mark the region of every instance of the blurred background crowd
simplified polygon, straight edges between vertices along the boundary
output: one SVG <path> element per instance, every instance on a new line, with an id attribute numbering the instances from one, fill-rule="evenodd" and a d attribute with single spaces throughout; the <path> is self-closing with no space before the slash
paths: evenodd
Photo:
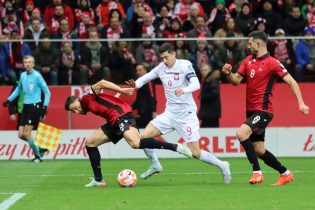
<path id="1" fill-rule="evenodd" d="M 136 77 L 136 70 L 140 65 L 149 70 L 159 63 L 158 47 L 164 42 L 155 38 L 177 38 L 177 40 L 167 40 L 175 45 L 177 58 L 190 60 L 194 66 L 201 82 L 207 77 L 201 72 L 212 72 L 216 71 L 215 78 L 223 83 L 228 81 L 218 70 L 227 62 L 235 66 L 248 55 L 246 43 L 246 37 L 253 30 L 265 31 L 270 37 L 277 37 L 269 41 L 268 46 L 271 55 L 280 61 L 298 82 L 310 82 L 315 81 L 315 0 L 180 0 L 79 0 L 0 0 L 0 81 L 1 85 L 14 85 L 23 69 L 23 55 L 34 55 L 36 64 L 35 69 L 41 72 L 48 85 L 87 85 L 102 79 L 110 80 L 116 83 L 122 83 L 126 80 Z M 142 38 L 142 41 L 122 41 L 121 38 Z M 195 38 L 195 40 L 184 40 L 187 38 Z M 210 40 L 206 38 L 215 38 Z"/>

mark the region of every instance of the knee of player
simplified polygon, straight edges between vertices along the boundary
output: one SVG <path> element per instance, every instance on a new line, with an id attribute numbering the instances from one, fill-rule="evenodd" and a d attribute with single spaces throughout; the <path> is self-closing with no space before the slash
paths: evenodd
<path id="1" fill-rule="evenodd" d="M 99 145 L 96 145 L 95 140 L 91 139 L 93 138 L 88 138 L 85 143 L 85 146 L 91 147 L 95 147 Z"/>
<path id="2" fill-rule="evenodd" d="M 27 140 L 31 139 L 31 134 L 30 134 L 27 132 L 23 132 L 21 135 L 21 139 L 27 139 Z"/>
<path id="3" fill-rule="evenodd" d="M 239 129 L 236 131 L 236 136 L 238 140 L 243 141 L 249 138 L 248 137 L 244 132 L 243 132 Z"/>
<path id="4" fill-rule="evenodd" d="M 258 157 L 262 157 L 265 153 L 265 149 L 263 148 L 255 148 L 255 151 Z"/>
<path id="5" fill-rule="evenodd" d="M 192 156 L 194 158 L 199 159 L 201 154 L 201 153 L 200 149 L 198 149 L 192 150 L 191 148 Z"/>
<path id="6" fill-rule="evenodd" d="M 129 145 L 134 149 L 139 149 L 140 145 L 140 141 L 132 141 L 128 143 L 130 144 Z"/>
<path id="7" fill-rule="evenodd" d="M 24 140 L 25 140 L 23 133 L 18 133 L 18 138 Z"/>

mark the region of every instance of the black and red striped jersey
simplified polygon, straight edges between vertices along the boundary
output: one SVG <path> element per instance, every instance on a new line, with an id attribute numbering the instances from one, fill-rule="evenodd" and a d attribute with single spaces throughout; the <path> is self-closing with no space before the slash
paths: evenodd
<path id="1" fill-rule="evenodd" d="M 130 105 L 116 97 L 106 94 L 102 93 L 98 94 L 99 95 L 93 93 L 93 91 L 86 91 L 83 96 L 82 95 L 81 102 L 82 108 L 85 113 L 89 112 L 89 111 L 96 115 L 104 118 L 105 119 L 112 125 L 123 115 L 132 111 Z"/>
<path id="2" fill-rule="evenodd" d="M 241 75 L 246 78 L 247 87 L 246 88 L 246 111 L 254 111 L 258 110 L 273 113 L 272 100 L 274 87 L 277 79 L 284 77 L 288 72 L 285 68 L 279 61 L 272 57 L 268 54 L 267 54 L 259 58 L 257 58 L 251 55 L 246 57 L 242 63 L 237 71 Z"/>

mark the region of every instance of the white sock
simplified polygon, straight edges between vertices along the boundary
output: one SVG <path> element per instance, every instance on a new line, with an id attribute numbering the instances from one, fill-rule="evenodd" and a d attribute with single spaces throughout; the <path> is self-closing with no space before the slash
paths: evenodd
<path id="1" fill-rule="evenodd" d="M 292 173 L 288 170 L 285 171 L 285 172 L 280 175 L 288 175 Z"/>
<path id="2" fill-rule="evenodd" d="M 206 162 L 206 163 L 220 167 L 222 166 L 222 161 L 220 160 L 212 154 L 209 152 L 202 150 L 201 149 L 201 154 L 199 159 L 202 161 Z"/>
<path id="3" fill-rule="evenodd" d="M 262 175 L 262 171 L 260 170 L 258 171 L 253 171 L 253 173 L 256 173 Z"/>
<path id="4" fill-rule="evenodd" d="M 155 163 L 159 163 L 159 162 L 158 158 L 154 149 L 149 149 L 145 148 L 147 149 L 143 149 L 145 153 L 147 156 L 148 157 L 149 157 L 153 165 Z"/>

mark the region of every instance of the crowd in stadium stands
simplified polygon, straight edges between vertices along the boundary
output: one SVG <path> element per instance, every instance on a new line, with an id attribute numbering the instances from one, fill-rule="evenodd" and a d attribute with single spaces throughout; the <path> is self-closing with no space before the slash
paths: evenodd
<path id="1" fill-rule="evenodd" d="M 234 37 L 245 37 L 253 30 L 265 31 L 269 36 L 277 36 L 279 39 L 271 40 L 268 46 L 269 52 L 283 64 L 298 82 L 315 81 L 315 39 L 280 39 L 286 36 L 296 36 L 315 37 L 315 0 L 254 0 L 250 1 L 240 0 L 112 0 L 0 0 L 0 81 L 2 85 L 8 85 L 15 84 L 23 70 L 23 56 L 32 54 L 35 58 L 36 64 L 35 68 L 41 73 L 48 85 L 82 85 L 94 83 L 102 78 L 118 83 L 135 77 L 135 68 L 137 64 L 146 63 L 152 68 L 160 62 L 157 50 L 162 41 L 151 40 L 138 42 L 131 42 L 119 41 L 119 38 L 198 38 L 197 42 L 184 40 L 168 41 L 175 45 L 178 58 L 188 59 L 192 62 L 197 73 L 201 77 L 200 70 L 206 65 L 210 65 L 212 69 L 221 69 L 226 62 L 236 66 L 248 54 L 245 40 L 239 40 Z M 217 39 L 213 41 L 204 40 L 208 37 L 231 37 L 231 40 Z M 74 39 L 87 39 L 81 43 Z M 99 41 L 99 38 L 107 39 L 112 41 Z M 221 81 L 226 82 L 225 76 L 221 76 Z"/>

